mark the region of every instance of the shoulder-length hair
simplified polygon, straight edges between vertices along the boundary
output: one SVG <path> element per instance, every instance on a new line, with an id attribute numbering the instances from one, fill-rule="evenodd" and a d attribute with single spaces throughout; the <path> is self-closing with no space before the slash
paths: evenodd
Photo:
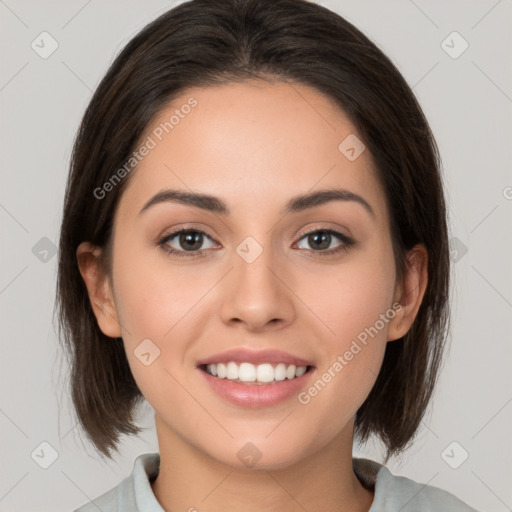
<path id="1" fill-rule="evenodd" d="M 398 280 L 404 276 L 407 250 L 422 242 L 428 251 L 428 285 L 416 318 L 406 336 L 387 344 L 383 364 L 372 391 L 356 413 L 354 434 L 363 443 L 372 435 L 378 435 L 387 448 L 387 458 L 404 450 L 415 436 L 433 392 L 441 362 L 449 321 L 449 249 L 439 152 L 428 123 L 412 91 L 395 66 L 372 41 L 342 17 L 317 4 L 303 0 L 191 0 L 176 6 L 149 24 L 128 43 L 109 68 L 88 105 L 75 140 L 65 194 L 59 252 L 56 305 L 58 309 L 59 336 L 69 360 L 71 395 L 78 421 L 98 451 L 111 459 L 122 434 L 134 435 L 142 432 L 134 420 L 135 407 L 144 401 L 129 368 L 122 340 L 109 338 L 100 331 L 76 259 L 77 246 L 85 240 L 104 248 L 104 274 L 110 276 L 112 223 L 119 200 L 131 174 L 100 199 L 94 194 L 129 158 L 154 115 L 188 88 L 255 79 L 301 83 L 312 87 L 335 102 L 350 119 L 373 158 L 390 214 L 390 230 Z"/>

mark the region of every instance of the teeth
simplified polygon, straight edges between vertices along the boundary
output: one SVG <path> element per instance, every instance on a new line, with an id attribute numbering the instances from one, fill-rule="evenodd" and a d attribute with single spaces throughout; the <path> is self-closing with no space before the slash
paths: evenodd
<path id="1" fill-rule="evenodd" d="M 206 371 L 211 375 L 230 380 L 238 380 L 242 382 L 253 382 L 266 383 L 285 380 L 286 378 L 291 379 L 302 376 L 307 370 L 306 366 L 297 367 L 294 365 L 287 365 L 280 363 L 275 366 L 269 363 L 254 365 L 245 361 L 239 365 L 232 361 L 226 364 L 222 363 L 206 365 Z"/>
<path id="2" fill-rule="evenodd" d="M 306 371 L 307 368 L 305 367 L 299 367 L 296 369 L 296 373 L 295 376 L 298 377 L 302 376 Z"/>

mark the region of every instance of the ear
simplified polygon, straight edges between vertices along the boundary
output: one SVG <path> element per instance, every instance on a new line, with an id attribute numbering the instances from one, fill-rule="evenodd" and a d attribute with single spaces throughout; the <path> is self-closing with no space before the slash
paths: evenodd
<path id="1" fill-rule="evenodd" d="M 91 305 L 101 331 L 107 336 L 114 338 L 121 337 L 121 328 L 118 321 L 118 317 L 113 295 L 108 277 L 101 270 L 99 258 L 102 249 L 87 242 L 83 242 L 78 247 L 76 253 L 77 261 L 81 275 L 86 285 Z"/>
<path id="2" fill-rule="evenodd" d="M 409 251 L 407 258 L 406 273 L 402 283 L 399 283 L 396 289 L 393 303 L 397 302 L 401 304 L 401 309 L 396 311 L 395 317 L 389 322 L 388 337 L 388 341 L 392 341 L 401 338 L 408 332 L 414 321 L 424 296 L 428 280 L 428 252 L 423 244 L 418 244 Z"/>

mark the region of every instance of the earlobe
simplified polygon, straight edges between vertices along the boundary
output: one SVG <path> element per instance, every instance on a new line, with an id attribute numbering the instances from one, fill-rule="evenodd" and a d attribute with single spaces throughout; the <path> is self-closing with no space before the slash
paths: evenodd
<path id="1" fill-rule="evenodd" d="M 112 292 L 108 278 L 101 271 L 99 259 L 101 252 L 100 248 L 88 242 L 82 242 L 76 250 L 77 263 L 81 274 L 86 286 L 93 311 L 96 317 L 99 326 L 102 332 L 107 336 L 114 338 L 121 337 L 122 333 Z"/>
<path id="2" fill-rule="evenodd" d="M 388 330 L 387 341 L 393 341 L 402 337 L 407 333 L 413 324 L 423 299 L 426 290 L 428 279 L 428 252 L 423 244 L 417 244 L 408 252 L 406 274 L 403 281 L 397 289 L 393 303 L 398 303 L 402 306 L 397 312 L 390 324 Z"/>

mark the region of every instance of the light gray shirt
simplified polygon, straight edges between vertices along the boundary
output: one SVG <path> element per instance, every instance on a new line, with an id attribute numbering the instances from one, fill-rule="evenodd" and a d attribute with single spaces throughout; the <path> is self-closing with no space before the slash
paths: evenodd
<path id="1" fill-rule="evenodd" d="M 424 512 L 428 511 L 437 512 L 478 512 L 465 503 L 446 491 L 436 487 L 418 483 L 408 478 L 394 475 L 384 466 L 372 460 L 361 458 L 353 458 L 353 470 L 365 488 L 374 491 L 374 499 L 369 512 Z M 160 463 L 160 453 L 146 453 L 137 457 L 131 475 L 127 477 L 117 486 L 99 497 L 73 512 L 139 512 L 165 512 L 157 500 L 151 488 L 151 483 L 157 477 Z"/>

